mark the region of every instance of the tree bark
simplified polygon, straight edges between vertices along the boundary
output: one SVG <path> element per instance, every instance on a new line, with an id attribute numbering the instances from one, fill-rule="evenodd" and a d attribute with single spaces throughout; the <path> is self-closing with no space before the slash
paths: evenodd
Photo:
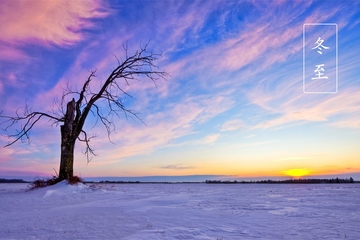
<path id="1" fill-rule="evenodd" d="M 62 180 L 67 179 L 73 177 L 73 171 L 74 153 L 76 138 L 73 133 L 73 127 L 75 112 L 75 101 L 74 99 L 67 104 L 67 108 L 64 125 L 61 125 L 61 148 L 60 167 L 59 174 L 58 178 Z"/>

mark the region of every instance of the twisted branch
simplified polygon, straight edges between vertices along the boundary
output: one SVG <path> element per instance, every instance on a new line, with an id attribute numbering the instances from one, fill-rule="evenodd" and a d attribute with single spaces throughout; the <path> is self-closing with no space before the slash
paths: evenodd
<path id="1" fill-rule="evenodd" d="M 133 97 L 120 87 L 120 81 L 124 81 L 126 85 L 130 85 L 130 82 L 142 76 L 151 80 L 156 86 L 156 82 L 159 78 L 164 79 L 169 75 L 166 72 L 157 70 L 159 68 L 153 63 L 162 55 L 147 50 L 148 43 L 137 51 L 132 56 L 128 56 L 128 51 L 126 46 L 124 46 L 126 59 L 123 61 L 115 56 L 118 64 L 116 68 L 112 71 L 97 93 L 93 93 L 89 88 L 95 76 L 96 70 L 92 71 L 83 85 L 80 91 L 72 91 L 68 84 L 65 89 L 61 99 L 61 103 L 57 105 L 60 113 L 56 113 L 50 114 L 31 110 L 27 104 L 25 105 L 24 112 L 21 116 L 17 110 L 15 116 L 4 116 L 2 110 L 0 113 L 0 118 L 6 119 L 0 125 L 5 124 L 4 131 L 7 131 L 14 126 L 21 123 L 20 128 L 14 133 L 7 136 L 15 139 L 4 146 L 7 147 L 17 142 L 17 141 L 26 139 L 30 142 L 30 133 L 34 126 L 43 118 L 47 118 L 54 125 L 65 122 L 66 110 L 66 99 L 73 95 L 77 96 L 77 100 L 75 103 L 75 117 L 72 126 L 72 138 L 74 142 L 78 140 L 85 143 L 86 147 L 85 153 L 89 163 L 91 160 L 88 155 L 96 155 L 90 146 L 89 141 L 96 136 L 88 137 L 87 133 L 84 129 L 84 124 L 90 111 L 96 119 L 96 124 L 99 119 L 101 123 L 106 129 L 109 141 L 111 142 L 110 135 L 116 130 L 113 117 L 120 117 L 121 111 L 127 118 L 132 116 L 143 122 L 135 112 L 125 107 L 119 93 L 132 98 Z M 106 101 L 108 112 L 104 114 L 98 103 L 101 100 Z"/>

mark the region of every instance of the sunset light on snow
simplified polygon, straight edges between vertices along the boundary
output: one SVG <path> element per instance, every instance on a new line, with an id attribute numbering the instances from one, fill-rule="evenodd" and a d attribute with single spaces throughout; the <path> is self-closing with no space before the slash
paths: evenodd
<path id="1" fill-rule="evenodd" d="M 116 130 L 109 138 L 103 126 L 90 116 L 85 125 L 87 132 L 94 137 L 90 143 L 96 154 L 88 164 L 83 152 L 86 146 L 77 141 L 75 152 L 75 173 L 85 178 L 100 177 L 173 176 L 203 175 L 234 179 L 283 177 L 350 176 L 360 181 L 360 70 L 359 66 L 360 32 L 360 1 L 261 1 L 117 1 L 97 0 L 55 1 L 35 0 L 23 1 L 1 0 L 0 6 L 0 112 L 4 115 L 15 115 L 22 112 L 26 103 L 35 111 L 58 112 L 62 94 L 67 87 L 79 90 L 92 70 L 97 70 L 91 89 L 98 89 L 117 64 L 118 59 L 126 58 L 124 49 L 126 45 L 130 55 L 147 43 L 149 49 L 163 54 L 155 64 L 170 75 L 165 80 L 151 81 L 144 79 L 123 84 L 123 89 L 133 96 L 121 95 L 124 105 L 135 112 L 142 121 L 121 114 L 116 120 Z M 16 128 L 6 129 L 4 124 L 0 125 L 0 178 L 50 176 L 58 172 L 60 157 L 60 126 L 43 121 L 30 132 L 30 144 L 19 142 L 3 149 L 13 138 L 7 136 L 15 132 Z M 304 28 L 305 23 L 332 23 L 328 29 L 316 24 L 314 28 Z"/>

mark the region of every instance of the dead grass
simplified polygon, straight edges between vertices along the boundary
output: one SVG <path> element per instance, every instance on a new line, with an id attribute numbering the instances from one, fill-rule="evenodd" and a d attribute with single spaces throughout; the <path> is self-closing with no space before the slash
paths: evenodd
<path id="1" fill-rule="evenodd" d="M 72 185 L 76 184 L 81 183 L 83 182 L 82 178 L 81 178 L 77 176 L 72 176 L 71 178 L 67 179 L 68 184 Z"/>
<path id="2" fill-rule="evenodd" d="M 37 179 L 28 185 L 28 190 L 32 190 L 49 186 L 54 185 L 62 181 L 62 180 L 57 177 L 58 176 L 53 176 L 52 178 L 44 179 Z M 76 176 L 74 176 L 68 179 L 67 180 L 68 184 L 72 185 L 83 182 L 83 181 L 80 177 Z"/>

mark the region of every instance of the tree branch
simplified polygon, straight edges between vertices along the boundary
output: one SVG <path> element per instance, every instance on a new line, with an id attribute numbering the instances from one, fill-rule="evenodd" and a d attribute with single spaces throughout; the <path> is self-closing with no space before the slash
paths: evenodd
<path id="1" fill-rule="evenodd" d="M 127 118 L 129 114 L 134 116 L 138 119 L 141 120 L 134 112 L 126 108 L 119 99 L 120 97 L 111 93 L 119 91 L 131 97 L 120 86 L 118 80 L 124 80 L 127 85 L 130 85 L 130 80 L 133 80 L 140 76 L 144 76 L 153 81 L 156 87 L 155 81 L 160 78 L 164 79 L 169 75 L 165 72 L 161 71 L 154 71 L 153 68 L 157 68 L 153 62 L 162 55 L 147 51 L 147 43 L 146 45 L 122 62 L 117 58 L 119 64 L 111 73 L 100 89 L 96 94 L 92 94 L 86 106 L 82 109 L 81 114 L 77 111 L 75 122 L 76 126 L 75 133 L 77 137 L 83 129 L 84 124 L 87 117 L 92 108 L 95 107 L 97 115 L 105 127 L 109 135 L 113 130 L 114 124 L 106 118 L 113 113 L 119 116 L 117 109 L 122 110 Z M 108 101 L 109 111 L 109 115 L 105 116 L 102 115 L 95 104 L 95 103 L 101 99 Z M 91 79 L 95 74 L 94 70 L 88 78 L 88 80 L 84 83 L 82 91 L 80 93 L 80 97 L 77 103 L 77 109 L 80 108 L 80 98 L 86 94 L 84 93 L 89 91 L 89 86 Z M 125 47 L 126 55 L 127 56 L 127 50 Z"/>
<path id="2" fill-rule="evenodd" d="M 7 147 L 24 138 L 25 138 L 29 141 L 30 141 L 30 137 L 29 136 L 30 132 L 34 126 L 42 117 L 46 117 L 54 121 L 54 123 L 59 122 L 64 122 L 64 118 L 58 118 L 46 113 L 40 112 L 32 112 L 28 107 L 28 105 L 26 105 L 25 110 L 23 116 L 18 115 L 19 108 L 16 112 L 16 116 L 12 117 L 13 116 L 5 116 L 0 114 L 0 118 L 2 118 L 7 119 L 4 121 L 0 123 L 2 124 L 6 124 L 5 128 L 3 130 L 7 131 L 19 122 L 25 122 L 15 134 L 11 134 L 7 135 L 11 138 L 14 137 L 15 139 L 3 147 Z"/>
<path id="3" fill-rule="evenodd" d="M 81 132 L 84 136 L 83 140 L 82 138 L 81 140 L 80 135 L 77 139 L 82 142 L 85 142 L 86 146 L 86 148 L 84 152 L 84 153 L 87 157 L 87 163 L 89 163 L 90 162 L 92 158 L 91 159 L 89 155 L 97 156 L 94 151 L 91 147 L 89 143 L 91 139 L 96 137 L 97 136 L 88 137 L 86 132 L 84 131 Z"/>
<path id="4" fill-rule="evenodd" d="M 19 114 L 19 108 L 16 112 L 16 116 L 4 116 L 2 111 L 0 111 L 0 118 L 5 119 L 0 125 L 5 124 L 4 131 L 8 131 L 17 124 L 20 123 L 20 127 L 15 133 L 8 135 L 13 140 L 4 147 L 9 146 L 20 140 L 26 139 L 30 141 L 30 133 L 34 126 L 43 118 L 49 119 L 53 124 L 69 122 L 69 129 L 66 141 L 74 144 L 78 140 L 85 143 L 86 147 L 85 153 L 87 157 L 88 164 L 91 160 L 88 155 L 96 155 L 88 142 L 96 136 L 88 137 L 87 133 L 83 128 L 90 111 L 96 119 L 96 124 L 99 120 L 106 129 L 109 141 L 112 142 L 110 138 L 111 133 L 116 132 L 116 129 L 113 118 L 120 117 L 120 112 L 124 114 L 126 118 L 134 117 L 144 123 L 133 110 L 126 108 L 121 98 L 122 95 L 133 98 L 125 90 L 121 88 L 121 83 L 128 85 L 134 80 L 138 80 L 143 77 L 151 80 L 156 85 L 158 79 L 165 79 L 169 76 L 166 72 L 158 70 L 158 67 L 153 63 L 162 55 L 147 50 L 148 43 L 144 47 L 140 46 L 140 49 L 130 56 L 128 54 L 128 50 L 126 45 L 124 46 L 126 59 L 124 61 L 115 56 L 117 62 L 117 66 L 109 75 L 98 92 L 92 92 L 90 87 L 93 79 L 95 77 L 96 70 L 91 71 L 88 77 L 80 90 L 73 91 L 68 84 L 64 87 L 60 102 L 55 104 L 58 108 L 59 113 L 48 114 L 43 112 L 32 111 L 26 103 L 23 114 Z M 68 99 L 74 98 L 73 97 L 77 98 L 74 109 L 71 114 L 72 121 L 66 120 Z M 106 103 L 105 110 L 102 107 L 101 103 Z"/>

